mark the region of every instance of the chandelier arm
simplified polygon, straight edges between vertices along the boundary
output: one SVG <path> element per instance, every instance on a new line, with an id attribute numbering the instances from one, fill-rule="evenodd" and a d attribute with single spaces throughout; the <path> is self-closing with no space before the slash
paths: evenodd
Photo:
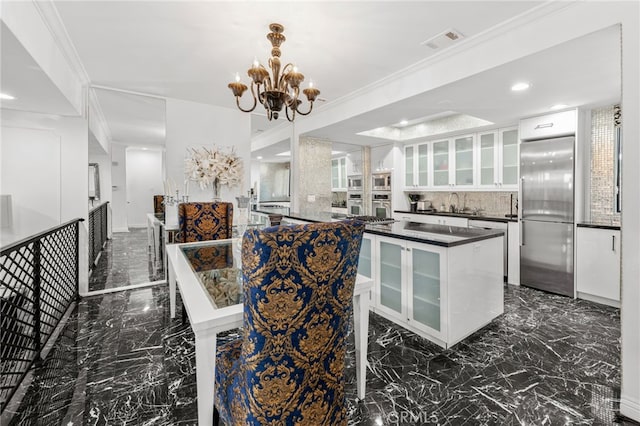
<path id="1" fill-rule="evenodd" d="M 289 113 L 289 109 L 291 109 L 287 106 L 285 106 L 285 111 L 287 119 L 289 122 L 293 122 L 295 119 L 296 110 L 292 110 L 292 116 L 290 117 Z"/>
<path id="2" fill-rule="evenodd" d="M 306 113 L 301 111 L 300 109 L 297 109 L 297 112 L 301 115 L 305 116 L 308 115 L 312 112 L 313 106 L 313 102 L 310 102 L 310 106 L 308 111 Z"/>
<path id="3" fill-rule="evenodd" d="M 252 81 L 251 86 L 251 91 L 253 99 L 253 106 L 249 109 L 245 109 L 241 107 L 239 101 L 239 97 L 236 96 L 236 102 L 237 106 L 241 111 L 246 112 L 251 112 L 255 109 L 257 105 L 257 101 L 254 86 L 255 85 Z"/>
<path id="4" fill-rule="evenodd" d="M 295 66 L 291 63 L 287 63 L 283 69 L 281 70 L 282 74 L 279 79 L 278 83 L 278 87 L 283 87 L 282 85 L 289 68 L 293 69 L 292 68 Z"/>

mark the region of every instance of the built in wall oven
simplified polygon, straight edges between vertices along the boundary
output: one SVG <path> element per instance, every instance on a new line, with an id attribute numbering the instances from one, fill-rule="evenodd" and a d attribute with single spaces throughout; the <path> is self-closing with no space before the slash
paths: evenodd
<path id="1" fill-rule="evenodd" d="M 391 191 L 391 172 L 384 172 L 382 173 L 376 173 L 372 175 L 372 191 Z"/>
<path id="2" fill-rule="evenodd" d="M 362 175 L 350 175 L 352 176 L 348 176 L 348 191 L 362 191 L 363 189 L 363 179 Z"/>
<path id="3" fill-rule="evenodd" d="M 348 193 L 347 205 L 348 215 L 360 216 L 364 214 L 363 197 L 363 193 Z"/>
<path id="4" fill-rule="evenodd" d="M 391 205 L 391 192 L 372 192 L 372 205 L 373 215 L 379 218 L 392 218 Z"/>

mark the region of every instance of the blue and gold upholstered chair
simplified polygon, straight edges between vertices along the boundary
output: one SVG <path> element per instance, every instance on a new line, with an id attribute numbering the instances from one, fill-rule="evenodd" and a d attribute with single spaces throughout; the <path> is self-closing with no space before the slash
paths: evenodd
<path id="1" fill-rule="evenodd" d="M 233 212 L 233 204 L 228 202 L 192 202 L 188 203 L 181 203 L 178 207 L 178 220 L 179 230 L 176 240 L 180 243 L 222 239 L 232 238 Z"/>
<path id="2" fill-rule="evenodd" d="M 352 221 L 271 227 L 263 230 L 247 229 L 242 242 L 243 300 L 244 310 L 242 338 L 219 347 L 216 360 L 215 405 L 219 413 L 219 419 L 227 425 L 346 425 L 345 386 L 345 364 L 347 331 L 353 307 L 352 300 L 364 224 Z"/>
<path id="3" fill-rule="evenodd" d="M 164 199 L 164 195 L 154 195 L 153 199 L 154 207 L 154 214 L 157 215 L 164 215 L 165 211 Z"/>

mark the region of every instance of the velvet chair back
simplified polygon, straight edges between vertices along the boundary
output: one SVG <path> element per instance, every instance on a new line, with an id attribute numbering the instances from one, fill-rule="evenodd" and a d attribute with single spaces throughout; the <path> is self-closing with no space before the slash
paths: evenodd
<path id="1" fill-rule="evenodd" d="M 179 230 L 176 241 L 181 243 L 232 238 L 233 214 L 233 204 L 228 202 L 191 202 L 178 204 L 178 220 Z"/>
<path id="2" fill-rule="evenodd" d="M 164 195 L 154 195 L 153 201 L 154 203 L 154 214 L 159 215 L 163 215 L 165 211 L 164 199 Z"/>
<path id="3" fill-rule="evenodd" d="M 364 224 L 352 221 L 271 227 L 263 230 L 249 229 L 244 236 L 242 246 L 243 294 L 244 300 L 243 338 L 220 347 L 217 355 L 215 404 L 226 425 L 294 425 L 346 425 L 344 378 L 347 332 L 352 310 L 352 301 Z"/>

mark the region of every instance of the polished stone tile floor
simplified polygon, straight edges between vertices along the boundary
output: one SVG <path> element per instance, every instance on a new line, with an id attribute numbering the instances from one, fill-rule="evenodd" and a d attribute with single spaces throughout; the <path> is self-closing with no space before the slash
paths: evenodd
<path id="1" fill-rule="evenodd" d="M 131 228 L 129 232 L 113 233 L 112 239 L 108 240 L 95 268 L 89 279 L 89 291 L 96 291 L 145 283 L 164 279 L 163 263 L 159 260 L 153 259 L 152 251 L 148 246 L 147 228 Z"/>
<path id="2" fill-rule="evenodd" d="M 584 301 L 552 295 L 528 288 L 506 285 L 505 290 L 505 313 L 489 325 L 452 348 L 444 350 L 376 315 L 371 315 L 369 342 L 369 363 L 366 398 L 359 402 L 356 398 L 353 344 L 347 361 L 349 425 L 477 425 L 634 424 L 617 418 L 620 378 L 620 325 L 619 310 Z M 194 337 L 189 325 L 169 318 L 166 284 L 82 299 L 71 316 L 48 358 L 35 372 L 35 378 L 10 424 L 67 425 L 163 425 L 196 424 Z M 233 333 L 221 339 L 236 338 Z"/>

